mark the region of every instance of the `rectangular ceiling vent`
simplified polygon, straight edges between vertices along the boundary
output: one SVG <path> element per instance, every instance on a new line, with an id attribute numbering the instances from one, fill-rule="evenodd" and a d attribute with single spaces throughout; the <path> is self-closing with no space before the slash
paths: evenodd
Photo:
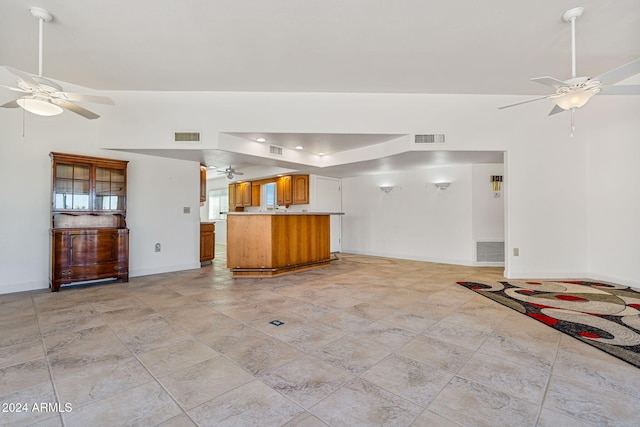
<path id="1" fill-rule="evenodd" d="M 416 134 L 415 137 L 415 143 L 418 144 L 441 143 L 445 143 L 445 135 L 443 134 L 419 134 L 421 135 Z"/>
<path id="2" fill-rule="evenodd" d="M 179 143 L 197 143 L 201 142 L 200 136 L 201 138 L 200 132 L 174 132 L 174 142 Z"/>
<path id="3" fill-rule="evenodd" d="M 282 156 L 283 154 L 283 148 L 279 146 L 271 145 L 269 147 L 269 154 L 272 155 Z"/>
<path id="4" fill-rule="evenodd" d="M 476 241 L 476 263 L 504 263 L 505 259 L 504 241 Z"/>

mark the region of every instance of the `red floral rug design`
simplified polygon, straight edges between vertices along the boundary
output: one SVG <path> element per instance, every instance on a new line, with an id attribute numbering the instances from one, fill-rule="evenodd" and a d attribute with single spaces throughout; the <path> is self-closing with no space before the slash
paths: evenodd
<path id="1" fill-rule="evenodd" d="M 606 283 L 582 281 L 512 281 L 491 283 L 461 282 L 457 283 L 498 302 L 604 351 L 640 368 L 640 292 L 630 287 Z"/>

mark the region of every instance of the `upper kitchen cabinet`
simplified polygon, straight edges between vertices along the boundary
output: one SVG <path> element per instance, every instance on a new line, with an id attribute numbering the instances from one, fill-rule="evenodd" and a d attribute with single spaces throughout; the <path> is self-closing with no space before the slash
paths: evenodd
<path id="1" fill-rule="evenodd" d="M 309 175 L 294 175 L 292 178 L 292 204 L 309 204 Z"/>
<path id="2" fill-rule="evenodd" d="M 289 205 L 293 203 L 292 183 L 292 176 L 278 176 L 276 191 L 277 197 L 277 205 L 282 206 Z"/>
<path id="3" fill-rule="evenodd" d="M 207 167 L 203 165 L 200 165 L 200 204 L 202 207 L 206 203 L 207 197 L 206 191 L 207 185 Z"/>
<path id="4" fill-rule="evenodd" d="M 237 208 L 242 208 L 252 206 L 260 206 L 260 185 L 253 185 L 251 181 L 244 181 L 246 182 L 241 182 L 229 184 L 228 188 L 229 208 L 232 212 Z"/>
<path id="5" fill-rule="evenodd" d="M 277 197 L 278 205 L 283 206 L 302 204 L 309 204 L 309 175 L 288 175 L 279 177 L 277 183 Z"/>

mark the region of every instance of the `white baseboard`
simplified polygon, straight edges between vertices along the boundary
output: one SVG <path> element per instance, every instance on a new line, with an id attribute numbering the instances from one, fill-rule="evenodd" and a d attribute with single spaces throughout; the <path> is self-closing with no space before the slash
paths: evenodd
<path id="1" fill-rule="evenodd" d="M 199 261 L 198 263 L 177 265 L 164 266 L 144 269 L 135 269 L 130 271 L 129 277 L 135 277 L 166 273 L 187 270 L 197 269 L 201 268 Z"/>
<path id="2" fill-rule="evenodd" d="M 14 283 L 0 285 L 0 294 L 5 294 L 38 290 L 45 289 L 49 289 L 49 283 L 48 279 L 46 280 L 34 282 Z"/>
<path id="3" fill-rule="evenodd" d="M 415 261 L 419 261 L 437 263 L 458 265 L 469 266 L 474 266 L 474 263 L 470 260 L 444 259 L 436 258 L 420 257 L 413 254 L 409 255 L 401 254 L 395 254 L 376 252 L 359 251 L 346 249 L 342 248 L 341 253 L 350 254 L 354 254 L 358 255 L 382 257 L 386 258 L 406 260 Z"/>

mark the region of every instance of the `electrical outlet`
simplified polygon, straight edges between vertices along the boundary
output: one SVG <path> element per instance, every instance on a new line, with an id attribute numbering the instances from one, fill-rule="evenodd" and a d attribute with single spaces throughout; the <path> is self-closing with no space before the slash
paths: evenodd
<path id="1" fill-rule="evenodd" d="M 161 252 L 161 245 L 160 243 L 156 243 L 155 246 L 155 252 Z"/>
<path id="2" fill-rule="evenodd" d="M 519 256 L 519 248 L 513 248 L 513 256 L 515 257 Z"/>

